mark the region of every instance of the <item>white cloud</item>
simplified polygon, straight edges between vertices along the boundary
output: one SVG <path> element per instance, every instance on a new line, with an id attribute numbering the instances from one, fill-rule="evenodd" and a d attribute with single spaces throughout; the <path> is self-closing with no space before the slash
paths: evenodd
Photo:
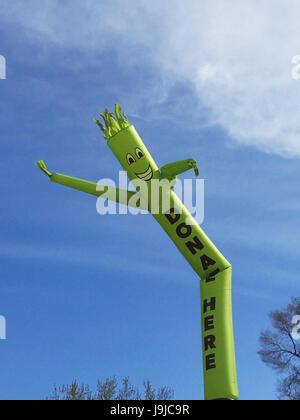
<path id="1" fill-rule="evenodd" d="M 299 107 L 300 81 L 292 78 L 292 57 L 300 53 L 300 26 L 298 20 L 300 13 L 300 4 L 298 0 L 200 0 L 173 1 L 161 0 L 129 0 L 112 0 L 108 2 L 69 0 L 62 2 L 55 0 L 44 0 L 43 5 L 38 1 L 28 0 L 24 9 L 23 2 L 2 0 L 2 19 L 9 19 L 21 23 L 29 33 L 58 44 L 96 51 L 105 47 L 116 48 L 120 54 L 138 60 L 138 56 L 128 54 L 137 47 L 142 47 L 147 55 L 159 67 L 165 79 L 186 80 L 193 83 L 200 104 L 211 110 L 210 124 L 220 124 L 237 144 L 254 146 L 266 152 L 289 156 L 300 156 L 300 128 Z"/>

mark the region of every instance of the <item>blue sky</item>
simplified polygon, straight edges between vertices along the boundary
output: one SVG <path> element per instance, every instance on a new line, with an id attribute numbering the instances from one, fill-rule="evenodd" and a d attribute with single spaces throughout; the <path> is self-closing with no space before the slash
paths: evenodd
<path id="1" fill-rule="evenodd" d="M 231 0 L 226 8 L 218 1 L 187 1 L 184 10 L 178 0 L 171 9 L 165 1 L 150 5 L 145 1 L 73 2 L 44 1 L 43 9 L 38 1 L 29 0 L 25 10 L 22 2 L 1 0 L 0 35 L 0 52 L 7 60 L 7 80 L 0 80 L 1 161 L 0 165 L 1 215 L 0 262 L 1 266 L 0 313 L 7 318 L 7 341 L 0 341 L 0 399 L 42 399 L 50 393 L 53 384 L 69 383 L 74 378 L 94 386 L 98 378 L 130 376 L 137 386 L 148 376 L 156 386 L 167 385 L 173 387 L 177 399 L 200 399 L 203 394 L 201 350 L 199 283 L 197 277 L 151 216 L 101 216 L 96 213 L 96 199 L 51 183 L 33 164 L 43 158 L 51 170 L 95 181 L 105 177 L 117 180 L 119 165 L 93 121 L 98 112 L 120 102 L 159 165 L 190 157 L 196 158 L 205 184 L 205 219 L 203 228 L 233 265 L 233 303 L 239 385 L 241 399 L 276 399 L 276 379 L 274 373 L 264 366 L 257 355 L 259 333 L 269 326 L 268 313 L 287 304 L 292 296 L 299 296 L 299 215 L 300 139 L 298 123 L 300 82 L 291 79 L 291 58 L 299 52 L 299 28 L 295 21 L 300 6 L 291 0 L 288 7 L 279 1 L 256 8 L 251 0 L 239 5 Z"/>

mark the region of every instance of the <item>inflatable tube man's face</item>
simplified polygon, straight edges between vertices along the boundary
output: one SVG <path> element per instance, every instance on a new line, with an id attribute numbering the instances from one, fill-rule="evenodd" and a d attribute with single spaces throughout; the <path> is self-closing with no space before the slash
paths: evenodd
<path id="1" fill-rule="evenodd" d="M 135 179 L 146 181 L 148 182 L 155 178 L 159 178 L 159 171 L 157 166 L 151 155 L 143 142 L 140 138 L 134 127 L 130 125 L 130 127 L 117 134 L 108 141 L 108 145 L 111 149 L 119 161 L 122 167 L 126 170 L 129 177 L 134 183 Z"/>

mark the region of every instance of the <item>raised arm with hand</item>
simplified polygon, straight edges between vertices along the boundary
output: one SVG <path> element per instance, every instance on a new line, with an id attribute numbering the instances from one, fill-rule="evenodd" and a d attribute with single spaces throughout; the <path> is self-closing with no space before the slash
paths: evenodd
<path id="1" fill-rule="evenodd" d="M 137 194 L 137 193 L 131 191 L 127 191 L 116 188 L 110 186 L 106 186 L 96 183 L 65 175 L 58 173 L 51 173 L 47 167 L 43 160 L 37 161 L 37 166 L 49 177 L 51 181 L 95 196 L 100 197 L 105 194 L 105 198 L 107 198 L 118 203 L 128 205 L 131 197 Z"/>
<path id="2" fill-rule="evenodd" d="M 195 175 L 198 176 L 199 172 L 196 161 L 193 159 L 187 159 L 185 160 L 179 161 L 171 163 L 164 165 L 161 169 L 161 178 L 163 179 L 167 179 L 170 181 L 174 179 L 180 174 L 185 172 L 191 169 L 194 169 Z"/>

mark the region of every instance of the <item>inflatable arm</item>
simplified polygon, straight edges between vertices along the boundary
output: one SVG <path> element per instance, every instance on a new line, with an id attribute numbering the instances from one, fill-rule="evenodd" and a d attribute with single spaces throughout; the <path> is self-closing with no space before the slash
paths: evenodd
<path id="1" fill-rule="evenodd" d="M 198 176 L 199 172 L 196 161 L 193 159 L 188 159 L 184 160 L 175 162 L 165 165 L 161 168 L 161 177 L 162 179 L 166 179 L 170 181 L 176 178 L 176 176 L 187 171 L 191 169 L 194 169 L 195 175 Z"/>
<path id="2" fill-rule="evenodd" d="M 103 195 L 107 198 L 118 203 L 128 205 L 130 198 L 137 194 L 131 191 L 126 191 L 116 188 L 105 186 L 95 183 L 77 178 L 57 173 L 51 173 L 45 165 L 44 161 L 41 160 L 37 162 L 37 166 L 49 177 L 52 182 L 60 184 L 83 192 L 89 194 L 99 197 Z"/>

